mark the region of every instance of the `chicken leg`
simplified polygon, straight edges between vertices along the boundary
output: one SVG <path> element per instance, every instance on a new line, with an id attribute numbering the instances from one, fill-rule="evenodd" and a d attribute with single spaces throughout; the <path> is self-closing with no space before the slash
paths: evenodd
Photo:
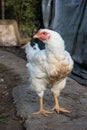
<path id="1" fill-rule="evenodd" d="M 56 95 L 53 93 L 52 93 L 54 100 L 55 105 L 52 109 L 52 110 L 58 112 L 56 113 L 62 112 L 66 113 L 70 113 L 71 112 L 65 109 L 66 108 L 61 108 L 59 105 L 58 99 Z"/>
<path id="2" fill-rule="evenodd" d="M 40 115 L 49 116 L 47 115 L 52 113 L 53 112 L 46 111 L 43 106 L 43 99 L 44 98 L 40 97 L 40 110 L 38 112 L 32 113 L 35 114 Z"/>

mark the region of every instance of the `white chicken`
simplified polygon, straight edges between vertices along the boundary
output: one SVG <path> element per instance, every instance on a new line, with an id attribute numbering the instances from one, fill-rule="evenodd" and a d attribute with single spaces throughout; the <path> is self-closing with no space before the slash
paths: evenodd
<path id="1" fill-rule="evenodd" d="M 45 44 L 45 49 L 42 50 L 41 51 L 36 43 L 33 48 L 30 44 L 30 43 L 27 44 L 25 50 L 28 62 L 27 65 L 29 76 L 29 81 L 30 85 L 36 92 L 40 99 L 40 109 L 39 111 L 34 113 L 35 114 L 41 114 L 47 116 L 48 116 L 49 113 L 53 113 L 44 109 L 43 103 L 43 99 L 44 91 L 48 88 L 50 88 L 51 89 L 54 100 L 55 105 L 54 106 L 52 110 L 58 112 L 69 112 L 67 113 L 71 112 L 65 109 L 66 108 L 61 108 L 59 105 L 58 101 L 58 97 L 61 91 L 65 86 L 66 82 L 66 78 L 71 71 L 73 67 L 73 61 L 69 53 L 65 50 L 64 41 L 60 35 L 60 34 L 54 31 L 47 29 L 40 29 L 33 38 L 37 38 L 44 42 Z"/>

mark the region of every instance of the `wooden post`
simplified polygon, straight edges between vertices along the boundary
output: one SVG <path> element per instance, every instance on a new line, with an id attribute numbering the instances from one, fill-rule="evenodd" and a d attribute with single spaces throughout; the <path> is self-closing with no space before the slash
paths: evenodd
<path id="1" fill-rule="evenodd" d="M 5 19 L 5 9 L 4 4 L 4 0 L 1 0 L 1 4 L 2 12 L 2 19 Z"/>
<path id="2" fill-rule="evenodd" d="M 0 1 L 0 20 L 2 17 L 2 11 L 1 6 L 2 8 L 1 4 L 1 0 Z"/>

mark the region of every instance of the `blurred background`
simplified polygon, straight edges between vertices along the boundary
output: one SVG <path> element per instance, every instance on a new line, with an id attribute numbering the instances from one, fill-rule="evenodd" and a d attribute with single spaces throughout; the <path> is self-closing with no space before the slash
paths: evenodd
<path id="1" fill-rule="evenodd" d="M 10 19 L 15 19 L 17 21 L 19 29 L 21 36 L 22 37 L 27 37 L 31 36 L 30 37 L 35 33 L 38 28 L 40 28 L 40 27 L 42 23 L 42 19 L 41 6 L 41 2 L 42 4 L 41 0 L 32 0 L 34 1 L 30 0 L 14 0 L 16 1 L 10 0 L 0 0 L 0 19 L 7 19 L 5 20 L 9 19 L 12 20 Z"/>

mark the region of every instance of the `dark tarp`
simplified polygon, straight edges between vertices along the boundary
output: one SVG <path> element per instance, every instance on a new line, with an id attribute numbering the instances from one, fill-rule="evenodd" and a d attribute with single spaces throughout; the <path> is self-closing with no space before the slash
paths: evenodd
<path id="1" fill-rule="evenodd" d="M 66 50 L 68 50 L 72 56 L 72 57 L 74 61 L 75 62 L 73 71 L 72 72 L 71 77 L 80 83 L 87 86 L 87 0 L 42 0 L 42 5 L 43 19 L 44 27 L 47 28 L 54 30 L 60 33 L 63 38 L 65 41 Z"/>

